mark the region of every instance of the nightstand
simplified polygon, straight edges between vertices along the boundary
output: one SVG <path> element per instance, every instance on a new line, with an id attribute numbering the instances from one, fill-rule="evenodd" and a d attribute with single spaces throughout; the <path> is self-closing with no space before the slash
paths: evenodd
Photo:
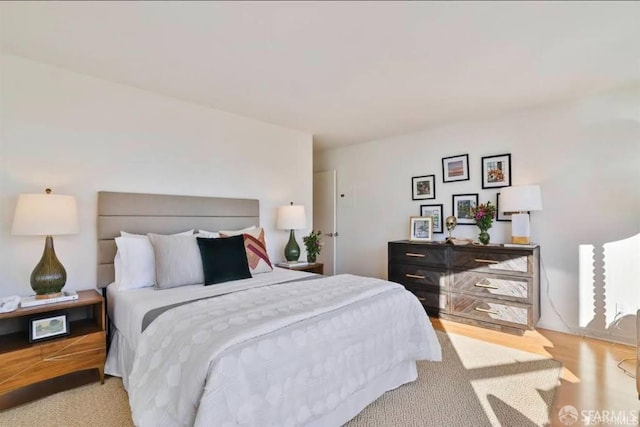
<path id="1" fill-rule="evenodd" d="M 299 266 L 295 265 L 289 265 L 282 263 L 276 264 L 276 266 L 293 270 L 299 271 L 303 271 L 322 275 L 323 271 L 324 263 L 312 263 L 304 264 Z"/>
<path id="2" fill-rule="evenodd" d="M 104 367 L 106 355 L 105 317 L 104 298 L 94 290 L 79 291 L 77 300 L 42 305 L 19 309 L 12 312 L 0 314 L 0 324 L 7 325 L 20 326 L 19 331 L 0 335 L 0 398 L 8 397 L 8 401 L 13 400 L 7 395 L 25 388 L 37 388 L 37 383 L 81 371 L 97 369 L 101 382 L 104 383 Z M 42 317 L 60 311 L 66 312 L 69 320 L 69 335 L 33 343 L 29 343 L 29 318 L 34 317 Z M 36 390 L 32 390 L 34 395 L 41 394 Z M 5 406 L 3 398 L 1 406 Z"/>

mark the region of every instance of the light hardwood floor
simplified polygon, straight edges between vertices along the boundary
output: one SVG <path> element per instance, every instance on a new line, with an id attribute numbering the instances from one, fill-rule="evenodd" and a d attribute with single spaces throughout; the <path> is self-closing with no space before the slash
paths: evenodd
<path id="1" fill-rule="evenodd" d="M 564 366 L 560 386 L 556 393 L 551 413 L 554 426 L 565 426 L 558 419 L 558 411 L 566 405 L 571 405 L 579 411 L 590 410 L 605 411 L 623 411 L 631 416 L 632 410 L 636 415 L 640 407 L 634 377 L 635 373 L 636 351 L 634 347 L 542 329 L 526 332 L 522 337 L 444 320 L 432 318 L 432 323 L 436 329 L 458 334 L 549 357 L 561 362 Z M 621 365 L 628 373 L 616 366 L 625 359 L 631 359 Z M 579 422 L 573 425 L 583 425 Z"/>

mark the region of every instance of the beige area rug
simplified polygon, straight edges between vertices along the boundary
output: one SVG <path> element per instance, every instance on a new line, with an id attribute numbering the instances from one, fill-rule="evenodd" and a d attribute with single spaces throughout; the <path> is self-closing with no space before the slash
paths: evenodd
<path id="1" fill-rule="evenodd" d="M 378 427 L 417 426 L 479 427 L 484 426 L 522 427 L 551 425 L 550 413 L 556 388 L 559 384 L 562 367 L 560 362 L 537 355 L 454 334 L 448 334 L 438 331 L 438 337 L 443 349 L 443 362 L 418 362 L 419 380 L 387 393 L 371 404 L 346 426 L 351 427 L 374 426 Z"/>
<path id="2" fill-rule="evenodd" d="M 348 427 L 451 426 L 541 426 L 549 423 L 549 409 L 552 404 L 555 387 L 559 385 L 561 366 L 559 362 L 528 353 L 453 334 L 437 333 L 443 348 L 443 362 L 419 362 L 419 380 L 385 394 L 347 424 Z M 76 426 L 132 426 L 127 396 L 118 378 L 108 378 L 102 386 L 96 383 L 64 392 L 15 408 L 0 412 L 0 425 L 17 427 Z"/>

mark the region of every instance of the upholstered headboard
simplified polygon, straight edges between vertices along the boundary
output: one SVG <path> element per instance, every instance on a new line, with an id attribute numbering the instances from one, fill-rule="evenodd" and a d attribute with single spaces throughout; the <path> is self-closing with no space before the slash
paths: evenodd
<path id="1" fill-rule="evenodd" d="M 241 199 L 132 193 L 108 192 L 98 192 L 97 223 L 97 286 L 102 289 L 114 281 L 114 267 L 113 263 L 116 252 L 115 237 L 119 236 L 121 231 L 139 234 L 153 233 L 168 234 L 180 232 L 190 229 L 202 229 L 211 231 L 239 229 L 253 225 L 259 225 L 259 201 L 254 199 Z"/>

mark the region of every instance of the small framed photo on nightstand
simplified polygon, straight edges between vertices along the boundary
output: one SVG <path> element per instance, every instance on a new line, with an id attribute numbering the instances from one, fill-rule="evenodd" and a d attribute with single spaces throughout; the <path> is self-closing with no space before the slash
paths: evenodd
<path id="1" fill-rule="evenodd" d="M 67 313 L 63 311 L 50 313 L 36 317 L 29 318 L 29 342 L 32 343 L 44 340 L 51 339 L 67 335 L 70 333 L 68 317 Z"/>

